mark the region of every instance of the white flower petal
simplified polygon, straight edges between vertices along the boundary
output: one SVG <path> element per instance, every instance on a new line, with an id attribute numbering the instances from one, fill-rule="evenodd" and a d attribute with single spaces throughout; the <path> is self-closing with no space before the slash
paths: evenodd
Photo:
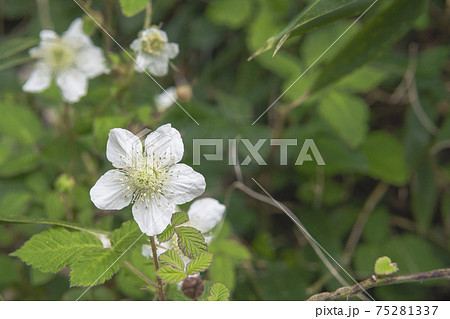
<path id="1" fill-rule="evenodd" d="M 199 196 L 204 192 L 206 185 L 205 179 L 200 173 L 196 172 L 190 167 L 184 164 L 176 164 L 171 167 L 169 171 L 169 177 L 165 189 L 165 195 L 169 200 L 175 204 L 182 204 L 190 201 L 195 198 Z"/>
<path id="2" fill-rule="evenodd" d="M 151 133 L 147 136 L 144 143 L 146 152 L 151 156 L 155 157 L 155 161 L 161 166 L 165 166 L 174 164 L 179 162 L 182 158 L 184 151 L 184 147 L 182 139 L 179 131 L 174 128 L 172 128 L 170 123 L 159 127 L 158 129 Z"/>
<path id="3" fill-rule="evenodd" d="M 168 242 L 163 243 L 159 243 L 157 239 L 155 237 L 156 248 L 157 256 L 159 256 L 170 248 L 168 246 Z M 143 256 L 148 259 L 151 258 L 153 258 L 153 254 L 151 246 L 149 245 L 144 244 L 143 246 L 142 244 L 142 251 L 141 251 Z"/>
<path id="4" fill-rule="evenodd" d="M 86 75 L 82 72 L 74 68 L 63 71 L 56 76 L 56 82 L 60 88 L 62 92 L 63 98 L 66 102 L 73 103 L 78 102 L 81 98 L 87 94 L 87 79 Z"/>
<path id="5" fill-rule="evenodd" d="M 168 40 L 167 34 L 166 32 L 161 30 L 158 28 L 153 27 L 148 29 L 147 29 L 142 32 L 141 39 L 145 39 L 151 34 L 158 34 L 162 41 L 167 42 Z"/>
<path id="6" fill-rule="evenodd" d="M 226 208 L 225 206 L 215 199 L 211 198 L 202 198 L 193 202 L 190 207 L 188 211 L 190 225 L 199 230 L 203 233 L 206 233 L 213 229 L 222 219 L 224 215 Z"/>
<path id="7" fill-rule="evenodd" d="M 55 40 L 59 38 L 58 37 L 57 33 L 52 30 L 41 30 L 39 34 L 41 41 L 41 45 L 43 41 L 44 42 L 50 42 Z"/>
<path id="8" fill-rule="evenodd" d="M 156 106 L 159 112 L 161 112 L 165 110 L 174 104 L 177 98 L 177 92 L 175 87 L 169 87 L 163 92 L 155 97 L 155 100 Z"/>
<path id="9" fill-rule="evenodd" d="M 88 78 L 93 78 L 101 74 L 110 72 L 106 65 L 105 58 L 101 49 L 95 46 L 89 46 L 77 53 L 76 60 L 75 62 L 78 68 L 86 74 Z"/>
<path id="10" fill-rule="evenodd" d="M 50 86 L 51 80 L 51 72 L 45 63 L 38 63 L 35 69 L 31 74 L 29 78 L 24 85 L 22 89 L 26 92 L 41 92 Z"/>
<path id="11" fill-rule="evenodd" d="M 179 47 L 177 43 L 167 43 L 164 48 L 164 54 L 168 56 L 170 59 L 174 59 L 179 53 Z"/>
<path id="12" fill-rule="evenodd" d="M 90 190 L 90 198 L 97 208 L 104 210 L 119 210 L 130 204 L 132 197 L 132 191 L 127 189 L 127 185 L 123 182 L 126 178 L 126 176 L 117 170 L 110 170 L 102 176 Z"/>
<path id="13" fill-rule="evenodd" d="M 110 129 L 109 138 L 107 142 L 106 153 L 107 159 L 111 162 L 114 167 L 119 168 L 123 168 L 131 163 L 132 159 L 136 157 L 142 153 L 142 144 L 138 137 L 126 129 L 116 128 L 111 130 Z"/>
<path id="14" fill-rule="evenodd" d="M 161 196 L 153 196 L 150 200 L 146 201 L 142 201 L 138 200 L 133 204 L 132 210 L 133 216 L 137 223 L 141 231 L 149 236 L 157 235 L 163 232 L 166 227 L 170 224 L 172 214 L 175 212 L 175 205 L 170 202 L 165 198 Z"/>
<path id="15" fill-rule="evenodd" d="M 133 40 L 131 44 L 130 43 L 130 48 L 136 52 L 141 50 L 142 46 L 141 43 L 141 39 L 139 38 L 134 40 Z"/>
<path id="16" fill-rule="evenodd" d="M 136 58 L 136 62 L 134 66 L 135 71 L 142 73 L 145 72 L 145 71 L 152 62 L 151 57 L 150 55 L 143 53 L 138 53 L 137 57 Z"/>
<path id="17" fill-rule="evenodd" d="M 76 45 L 80 47 L 88 45 L 92 45 L 92 43 L 89 37 L 83 31 L 83 22 L 81 18 L 76 18 L 71 24 L 67 30 L 63 34 L 62 39 L 68 43 L 71 44 Z"/>
<path id="18" fill-rule="evenodd" d="M 147 69 L 152 75 L 160 77 L 164 76 L 168 73 L 169 69 L 168 64 L 169 66 L 169 60 L 167 56 L 152 56 L 151 62 L 147 65 Z"/>

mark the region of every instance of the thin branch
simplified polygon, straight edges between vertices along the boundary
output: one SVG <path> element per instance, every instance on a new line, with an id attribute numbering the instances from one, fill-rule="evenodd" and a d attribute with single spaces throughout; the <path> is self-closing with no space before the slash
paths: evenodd
<path id="1" fill-rule="evenodd" d="M 152 252 L 153 258 L 156 272 L 158 271 L 159 267 L 158 259 L 157 254 L 157 250 L 154 238 L 153 236 L 149 236 L 150 244 L 151 242 Z M 158 275 L 156 276 L 158 285 L 159 297 L 161 301 L 165 301 L 166 300 L 162 282 Z"/>
<path id="2" fill-rule="evenodd" d="M 380 182 L 375 188 L 369 196 L 366 201 L 360 213 L 356 222 L 353 227 L 349 237 L 346 244 L 344 254 L 344 264 L 348 264 L 360 238 L 363 232 L 365 226 L 371 214 L 379 202 L 383 197 L 388 189 L 388 185 L 382 182 Z"/>
<path id="3" fill-rule="evenodd" d="M 153 1 L 149 0 L 146 7 L 145 15 L 145 19 L 143 29 L 145 30 L 149 28 L 151 24 L 152 8 L 152 2 Z"/>
<path id="4" fill-rule="evenodd" d="M 339 282 L 344 285 L 349 285 L 346 281 L 337 271 L 329 261 L 318 246 L 311 236 L 305 229 L 303 225 L 297 217 L 292 212 L 288 207 L 283 204 L 253 190 L 244 184 L 240 182 L 235 182 L 234 184 L 236 188 L 242 191 L 248 195 L 258 200 L 268 204 L 278 209 L 280 209 L 288 215 L 294 222 L 307 240 L 310 244 L 318 256 L 328 269 Z"/>
<path id="5" fill-rule="evenodd" d="M 158 287 L 149 279 L 138 270 L 132 266 L 129 262 L 125 261 L 124 260 L 124 264 L 132 271 L 142 279 L 150 286 L 155 288 L 158 289 Z"/>
<path id="6" fill-rule="evenodd" d="M 392 277 L 369 278 L 353 286 L 342 287 L 333 292 L 327 292 L 314 295 L 309 298 L 308 301 L 318 301 L 337 300 L 335 299 L 350 297 L 362 291 L 362 289 L 366 290 L 374 287 L 413 282 L 421 282 L 425 280 L 438 279 L 450 279 L 450 268 L 446 268 L 444 269 L 438 269 L 427 272 L 396 276 Z"/>

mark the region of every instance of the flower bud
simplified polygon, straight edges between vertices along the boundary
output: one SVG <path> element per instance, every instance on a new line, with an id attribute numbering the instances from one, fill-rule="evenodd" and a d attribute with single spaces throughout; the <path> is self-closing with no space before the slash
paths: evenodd
<path id="1" fill-rule="evenodd" d="M 194 300 L 198 299 L 199 297 L 203 295 L 205 288 L 205 286 L 203 280 L 199 277 L 187 277 L 183 282 L 181 287 L 181 291 L 182 291 L 184 295 Z"/>

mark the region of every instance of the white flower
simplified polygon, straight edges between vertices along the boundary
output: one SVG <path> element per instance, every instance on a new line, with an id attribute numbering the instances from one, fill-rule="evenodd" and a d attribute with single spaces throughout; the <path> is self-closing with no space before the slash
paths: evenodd
<path id="1" fill-rule="evenodd" d="M 168 72 L 169 60 L 175 58 L 179 52 L 179 48 L 177 43 L 169 43 L 166 32 L 163 31 L 156 27 L 152 27 L 141 32 L 140 37 L 136 39 L 131 43 L 130 48 L 137 52 L 135 70 L 142 73 L 146 69 L 152 74 L 156 76 L 165 76 Z"/>
<path id="2" fill-rule="evenodd" d="M 180 133 L 169 124 L 160 127 L 145 138 L 144 148 L 139 138 L 127 130 L 118 128 L 112 129 L 109 134 L 106 154 L 108 159 L 116 169 L 110 170 L 103 175 L 92 188 L 90 192 L 91 200 L 99 209 L 110 210 L 119 210 L 133 202 L 132 213 L 142 232 L 148 235 L 153 236 L 162 232 L 170 222 L 171 216 L 175 211 L 175 206 L 190 201 L 204 192 L 206 184 L 203 176 L 184 164 L 177 164 L 183 156 L 184 148 Z"/>
<path id="3" fill-rule="evenodd" d="M 216 199 L 210 198 L 203 198 L 197 200 L 192 203 L 187 213 L 189 217 L 188 226 L 191 226 L 201 231 L 204 236 L 207 243 L 209 243 L 212 239 L 214 235 L 207 235 L 223 218 L 226 209 L 225 205 L 219 203 Z M 158 256 L 168 250 L 173 250 L 177 251 L 182 259 L 186 264 L 190 262 L 190 259 L 181 252 L 178 247 L 176 234 L 169 241 L 162 243 L 157 242 L 157 254 Z M 147 258 L 152 257 L 153 256 L 151 247 L 147 245 L 142 245 L 142 255 Z"/>
<path id="4" fill-rule="evenodd" d="M 83 21 L 79 18 L 72 22 L 67 31 L 60 37 L 54 31 L 48 30 L 41 30 L 40 35 L 41 41 L 38 47 L 33 48 L 29 51 L 31 56 L 38 59 L 36 66 L 30 77 L 24 85 L 23 90 L 27 92 L 41 92 L 50 86 L 52 77 L 54 77 L 57 84 L 61 89 L 64 101 L 71 103 L 77 102 L 83 96 L 87 94 L 88 79 L 93 78 L 103 73 L 109 72 L 105 64 L 105 59 L 102 50 L 98 47 L 94 46 L 91 40 L 82 30 Z"/>
<path id="5" fill-rule="evenodd" d="M 155 97 L 155 101 L 157 109 L 160 113 L 164 111 L 174 104 L 174 103 L 178 97 L 176 87 L 169 87 L 163 92 Z"/>

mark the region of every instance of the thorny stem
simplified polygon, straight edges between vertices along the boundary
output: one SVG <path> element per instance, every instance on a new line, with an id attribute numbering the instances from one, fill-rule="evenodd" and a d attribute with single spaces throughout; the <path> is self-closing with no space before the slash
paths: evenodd
<path id="1" fill-rule="evenodd" d="M 124 264 L 132 271 L 147 283 L 148 285 L 157 289 L 158 287 L 149 279 L 138 270 L 132 266 L 129 262 L 125 261 L 124 260 Z"/>
<path id="2" fill-rule="evenodd" d="M 450 268 L 446 268 L 444 269 L 438 269 L 427 272 L 396 276 L 392 277 L 382 277 L 378 278 L 372 277 L 352 286 L 342 287 L 333 292 L 326 292 L 314 295 L 309 298 L 308 301 L 320 301 L 333 300 L 341 298 L 350 297 L 362 291 L 362 289 L 366 290 L 374 287 L 413 282 L 421 282 L 425 280 L 438 279 L 450 279 Z"/>
<path id="3" fill-rule="evenodd" d="M 151 243 L 153 259 L 154 260 L 155 270 L 158 271 L 159 267 L 158 259 L 157 254 L 157 250 L 154 238 L 153 236 L 149 236 L 150 243 Z M 165 301 L 166 300 L 162 282 L 158 275 L 157 276 L 157 281 L 159 294 L 159 298 L 161 301 Z"/>

